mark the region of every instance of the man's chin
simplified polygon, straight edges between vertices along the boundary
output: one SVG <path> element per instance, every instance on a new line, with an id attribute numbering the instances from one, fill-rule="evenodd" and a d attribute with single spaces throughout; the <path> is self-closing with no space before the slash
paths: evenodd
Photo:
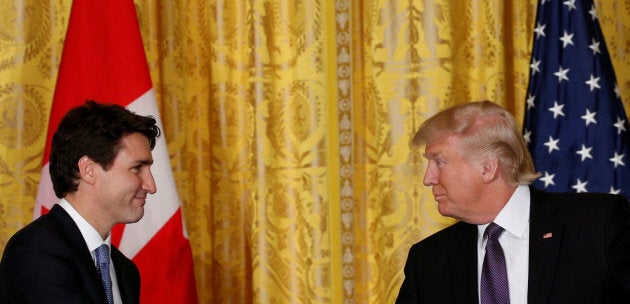
<path id="1" fill-rule="evenodd" d="M 449 203 L 442 202 L 438 202 L 438 211 L 442 216 L 449 217 L 454 217 L 452 211 L 448 208 L 447 204 Z"/>
<path id="2" fill-rule="evenodd" d="M 125 223 L 130 224 L 139 222 L 142 218 L 144 214 L 144 208 L 141 208 L 135 215 L 135 216 L 129 218 Z"/>

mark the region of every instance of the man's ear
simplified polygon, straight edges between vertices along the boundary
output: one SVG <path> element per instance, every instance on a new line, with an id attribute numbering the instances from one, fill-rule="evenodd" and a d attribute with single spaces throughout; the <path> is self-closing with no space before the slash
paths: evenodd
<path id="1" fill-rule="evenodd" d="M 97 164 L 87 156 L 84 156 L 79 159 L 78 164 L 79 173 L 80 177 L 80 180 L 88 183 L 89 184 L 93 184 L 95 180 L 96 176 L 95 167 Z"/>
<path id="2" fill-rule="evenodd" d="M 482 161 L 482 179 L 484 183 L 488 183 L 498 178 L 500 173 L 499 169 L 499 165 L 498 158 L 494 155 L 486 155 Z"/>

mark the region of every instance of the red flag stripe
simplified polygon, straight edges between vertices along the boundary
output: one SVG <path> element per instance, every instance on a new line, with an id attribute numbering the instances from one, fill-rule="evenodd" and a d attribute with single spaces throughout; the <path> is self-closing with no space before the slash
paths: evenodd
<path id="1" fill-rule="evenodd" d="M 187 239 L 183 237 L 183 225 L 181 212 L 178 210 L 173 216 L 156 235 L 135 257 L 134 261 L 139 268 L 144 282 L 146 277 L 152 279 L 142 286 L 141 293 L 142 302 L 147 303 L 196 303 L 197 300 L 194 277 L 192 272 L 181 271 L 193 268 L 193 264 L 191 250 Z M 156 293 L 153 291 L 168 287 L 168 292 Z M 169 248 L 170 252 L 177 252 L 177 255 L 171 254 L 165 254 L 164 248 Z M 163 270 L 159 265 L 176 265 L 176 267 L 165 267 Z M 157 265 L 150 263 L 160 263 Z"/>

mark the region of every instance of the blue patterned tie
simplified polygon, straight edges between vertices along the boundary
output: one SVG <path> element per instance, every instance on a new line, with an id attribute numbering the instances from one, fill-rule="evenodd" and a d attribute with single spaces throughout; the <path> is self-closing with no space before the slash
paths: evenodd
<path id="1" fill-rule="evenodd" d="M 111 281 L 109 263 L 110 263 L 109 248 L 108 244 L 103 244 L 95 250 L 97 266 L 101 279 L 107 298 L 109 304 L 113 304 L 112 283 Z"/>
<path id="2" fill-rule="evenodd" d="M 485 256 L 482 267 L 481 282 L 481 304 L 508 304 L 510 303 L 508 282 L 504 252 L 498 240 L 499 236 L 503 233 L 504 229 L 496 224 L 492 222 L 486 229 L 484 233 L 487 237 Z"/>

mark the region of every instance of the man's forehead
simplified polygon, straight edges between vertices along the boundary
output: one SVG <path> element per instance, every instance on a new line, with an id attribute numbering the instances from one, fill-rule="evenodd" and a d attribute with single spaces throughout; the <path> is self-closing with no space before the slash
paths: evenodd
<path id="1" fill-rule="evenodd" d="M 455 149 L 455 145 L 454 138 L 449 137 L 444 139 L 431 142 L 425 145 L 425 151 L 423 154 L 424 157 L 429 158 L 444 157 L 449 156 L 456 152 Z"/>
<path id="2" fill-rule="evenodd" d="M 422 155 L 426 158 L 436 158 L 442 156 L 446 153 L 443 148 L 443 145 L 426 145 L 425 147 L 425 151 Z"/>
<path id="3" fill-rule="evenodd" d="M 123 155 L 129 158 L 133 161 L 145 164 L 149 164 L 153 163 L 152 154 L 149 143 L 148 139 L 143 135 L 139 133 L 130 133 L 132 134 L 125 135 L 120 142 L 118 150 L 116 157 Z"/>

